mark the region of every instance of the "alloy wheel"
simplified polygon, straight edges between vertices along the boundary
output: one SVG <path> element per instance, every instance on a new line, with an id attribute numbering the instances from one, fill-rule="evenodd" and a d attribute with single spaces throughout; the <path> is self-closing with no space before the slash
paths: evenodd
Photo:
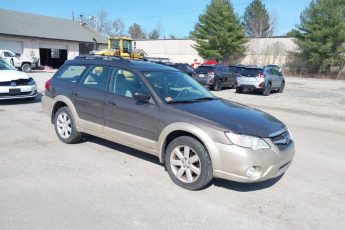
<path id="1" fill-rule="evenodd" d="M 65 113 L 60 113 L 57 118 L 56 122 L 57 128 L 57 130 L 59 134 L 62 138 L 66 139 L 70 137 L 72 132 L 72 125 L 70 117 Z"/>
<path id="2" fill-rule="evenodd" d="M 201 164 L 200 159 L 198 155 L 193 149 L 186 145 L 181 145 L 174 148 L 174 149 L 171 154 L 170 159 L 170 166 L 175 176 L 181 181 L 185 183 L 190 183 L 194 182 L 199 178 L 201 171 Z"/>

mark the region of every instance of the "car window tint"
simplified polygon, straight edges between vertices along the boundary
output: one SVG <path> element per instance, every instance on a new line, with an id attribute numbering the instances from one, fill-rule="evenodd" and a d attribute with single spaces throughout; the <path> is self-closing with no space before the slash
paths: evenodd
<path id="1" fill-rule="evenodd" d="M 245 68 L 241 73 L 242 76 L 251 77 L 256 77 L 260 74 L 262 74 L 263 70 L 258 68 L 259 69 L 253 68 Z"/>
<path id="2" fill-rule="evenodd" d="M 88 72 L 80 84 L 85 87 L 99 90 L 103 91 L 107 91 L 108 82 L 111 70 L 111 67 L 107 66 L 93 66 Z"/>
<path id="3" fill-rule="evenodd" d="M 188 65 L 186 66 L 188 71 L 190 72 L 194 72 L 194 69 L 190 66 Z"/>
<path id="4" fill-rule="evenodd" d="M 206 74 L 210 72 L 214 71 L 215 67 L 211 66 L 200 66 L 196 68 L 195 72 L 198 73 L 202 74 Z"/>
<path id="5" fill-rule="evenodd" d="M 73 82 L 77 82 L 84 71 L 85 71 L 86 67 L 87 66 L 81 65 L 68 65 L 64 67 L 63 67 L 62 71 L 58 74 L 56 78 L 61 80 Z"/>
<path id="6" fill-rule="evenodd" d="M 114 68 L 111 79 L 109 91 L 112 93 L 123 96 L 133 98 L 135 92 L 148 93 L 148 91 L 144 84 L 137 75 L 129 71 L 118 68 Z"/>
<path id="7" fill-rule="evenodd" d="M 4 52 L 4 56 L 7 57 L 15 57 L 15 55 L 13 55 L 13 54 L 8 52 Z"/>

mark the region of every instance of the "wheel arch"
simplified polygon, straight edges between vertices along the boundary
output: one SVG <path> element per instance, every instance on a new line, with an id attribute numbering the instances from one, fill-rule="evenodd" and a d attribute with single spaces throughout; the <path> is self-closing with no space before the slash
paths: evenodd
<path id="1" fill-rule="evenodd" d="M 65 106 L 68 107 L 71 112 L 76 124 L 76 127 L 78 127 L 79 118 L 77 114 L 76 110 L 71 100 L 65 96 L 59 95 L 54 98 L 55 103 L 53 105 L 51 115 L 51 121 L 53 124 L 54 120 L 55 114 L 58 110 L 60 108 Z"/>
<path id="2" fill-rule="evenodd" d="M 210 156 L 212 163 L 216 158 L 215 159 L 216 148 L 214 143 L 210 136 L 200 128 L 194 125 L 187 123 L 181 122 L 178 122 L 171 124 L 164 128 L 161 133 L 159 137 L 158 143 L 159 151 L 159 161 L 164 164 L 164 157 L 166 149 L 169 143 L 176 138 L 180 136 L 189 136 L 194 138 L 199 141 L 203 145 Z"/>

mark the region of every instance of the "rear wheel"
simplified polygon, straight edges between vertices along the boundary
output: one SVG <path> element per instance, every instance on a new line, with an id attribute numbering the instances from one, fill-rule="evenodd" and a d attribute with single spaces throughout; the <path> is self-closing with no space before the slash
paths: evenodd
<path id="1" fill-rule="evenodd" d="M 29 64 L 23 64 L 21 68 L 22 71 L 26 73 L 30 72 L 31 70 L 31 65 Z"/>
<path id="2" fill-rule="evenodd" d="M 263 93 L 264 96 L 269 96 L 271 92 L 271 83 L 268 83 L 268 84 L 265 89 Z"/>
<path id="3" fill-rule="evenodd" d="M 190 190 L 197 190 L 201 189 L 211 182 L 212 178 L 212 167 L 210 158 L 204 146 L 197 140 L 191 137 L 187 136 L 182 136 L 175 139 L 168 145 L 165 156 L 165 162 L 166 168 L 173 182 L 183 188 Z"/>
<path id="4" fill-rule="evenodd" d="M 75 126 L 74 120 L 70 111 L 67 107 L 62 107 L 60 108 L 59 108 L 55 115 L 54 121 L 54 125 L 56 133 L 60 140 L 65 143 L 70 144 L 78 142 L 81 138 L 81 135 L 77 130 Z"/>
<path id="5" fill-rule="evenodd" d="M 236 93 L 243 93 L 243 89 L 239 87 L 236 87 Z"/>
<path id="6" fill-rule="evenodd" d="M 222 80 L 217 80 L 215 84 L 214 89 L 216 91 L 221 91 L 223 87 L 223 83 Z"/>

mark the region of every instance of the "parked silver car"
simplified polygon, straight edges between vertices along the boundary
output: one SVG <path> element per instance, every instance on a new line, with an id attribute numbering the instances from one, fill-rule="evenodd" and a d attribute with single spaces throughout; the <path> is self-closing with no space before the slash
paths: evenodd
<path id="1" fill-rule="evenodd" d="M 253 91 L 257 91 L 262 92 L 264 96 L 270 95 L 271 91 L 276 90 L 281 93 L 283 92 L 285 85 L 285 80 L 282 73 L 274 67 L 266 67 L 262 68 L 252 67 L 247 67 L 242 70 L 237 76 L 236 81 L 236 93 L 243 93 L 243 90 L 247 89 Z"/>

